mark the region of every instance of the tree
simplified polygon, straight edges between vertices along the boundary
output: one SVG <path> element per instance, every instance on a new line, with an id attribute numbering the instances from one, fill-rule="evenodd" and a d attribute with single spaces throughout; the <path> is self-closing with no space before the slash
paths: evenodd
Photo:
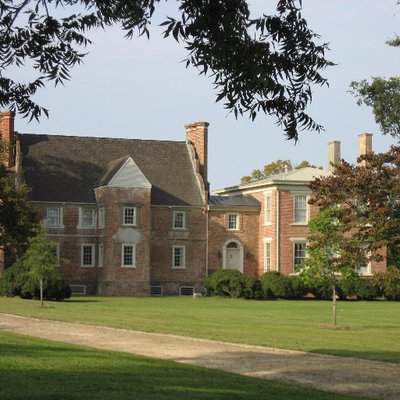
<path id="1" fill-rule="evenodd" d="M 36 219 L 35 214 L 31 207 L 28 196 L 29 190 L 27 186 L 23 184 L 16 185 L 16 177 L 9 174 L 4 166 L 0 163 L 0 248 L 11 249 L 15 250 L 17 255 L 22 255 L 27 246 L 29 237 L 33 234 L 36 223 Z M 0 146 L 4 146 L 0 139 Z"/>
<path id="2" fill-rule="evenodd" d="M 338 294 L 338 289 L 340 280 L 354 276 L 358 266 L 364 265 L 368 262 L 367 258 L 367 254 L 362 243 L 358 242 L 357 238 L 351 235 L 345 222 L 344 215 L 345 211 L 342 207 L 324 208 L 310 221 L 309 225 L 310 233 L 308 239 L 307 258 L 304 264 L 300 265 L 301 271 L 301 278 L 307 286 L 328 286 L 332 294 L 332 306 L 333 326 L 337 325 L 336 301 Z"/>
<path id="3" fill-rule="evenodd" d="M 388 80 L 380 77 L 374 77 L 370 84 L 366 79 L 359 82 L 353 81 L 350 86 L 351 88 L 351 93 L 358 98 L 357 102 L 358 106 L 364 104 L 370 107 L 372 107 L 376 122 L 378 123 L 383 134 L 390 134 L 391 136 L 400 138 L 400 77 L 390 77 Z"/>
<path id="4" fill-rule="evenodd" d="M 355 241 L 361 245 L 370 259 L 380 259 L 380 250 L 387 246 L 399 249 L 400 243 L 400 147 L 392 146 L 388 152 L 364 155 L 359 158 L 357 166 L 343 161 L 335 169 L 333 175 L 316 179 L 310 183 L 310 187 L 313 192 L 312 204 L 316 204 L 321 210 L 341 205 L 340 222 Z"/>
<path id="5" fill-rule="evenodd" d="M 44 292 L 44 288 L 59 278 L 59 274 L 56 268 L 58 261 L 56 256 L 53 251 L 54 247 L 54 243 L 48 241 L 46 233 L 42 229 L 38 228 L 35 235 L 29 239 L 29 244 L 27 250 L 23 256 L 22 263 L 28 272 L 28 281 L 34 282 L 39 284 L 39 289 L 41 305 L 43 306 Z"/>
<path id="6" fill-rule="evenodd" d="M 164 36 L 173 38 L 184 45 L 187 51 L 186 64 L 197 68 L 201 74 L 210 75 L 213 79 L 218 101 L 224 100 L 224 106 L 237 116 L 246 114 L 253 120 L 259 112 L 275 116 L 289 139 L 298 140 L 299 130 L 308 129 L 319 131 L 323 128 L 305 112 L 312 99 L 311 87 L 315 84 L 322 85 L 327 83 L 319 72 L 334 64 L 325 59 L 327 44 L 317 44 L 319 36 L 309 29 L 301 14 L 302 0 L 277 0 L 276 14 L 251 19 L 247 0 L 179 0 L 179 18 L 168 17 L 162 24 L 165 28 Z M 70 79 L 70 69 L 83 61 L 85 49 L 91 43 L 86 35 L 88 31 L 117 25 L 121 27 L 128 39 L 136 34 L 149 36 L 148 27 L 160 0 L 2 0 L 0 6 L 0 107 L 19 111 L 23 116 L 37 119 L 43 114 L 48 115 L 48 111 L 34 101 L 34 95 L 50 80 L 56 85 Z M 27 64 L 32 65 L 37 74 L 31 82 L 26 83 L 13 79 L 7 70 L 12 66 L 21 67 Z"/>

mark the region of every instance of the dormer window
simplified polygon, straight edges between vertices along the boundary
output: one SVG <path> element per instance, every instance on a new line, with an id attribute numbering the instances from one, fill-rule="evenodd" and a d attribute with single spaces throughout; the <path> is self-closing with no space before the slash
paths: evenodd
<path id="1" fill-rule="evenodd" d="M 123 210 L 123 225 L 131 226 L 135 226 L 137 225 L 136 220 L 136 216 L 137 212 L 136 211 L 136 207 L 124 207 Z"/>

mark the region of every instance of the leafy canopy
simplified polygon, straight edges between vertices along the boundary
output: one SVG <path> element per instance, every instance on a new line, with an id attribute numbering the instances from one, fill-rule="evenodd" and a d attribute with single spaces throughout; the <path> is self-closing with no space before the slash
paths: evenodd
<path id="1" fill-rule="evenodd" d="M 327 83 L 319 72 L 333 64 L 325 58 L 327 44 L 318 44 L 319 36 L 310 30 L 301 14 L 302 0 L 277 0 L 276 14 L 251 19 L 247 0 L 178 0 L 180 18 L 168 17 L 162 24 L 165 28 L 164 37 L 172 37 L 183 44 L 187 52 L 186 65 L 196 67 L 201 74 L 212 76 L 217 95 L 216 100 L 224 102 L 224 106 L 236 116 L 247 114 L 253 121 L 260 112 L 275 116 L 289 139 L 297 140 L 300 130 L 307 129 L 320 131 L 322 127 L 307 114 L 306 109 L 312 99 L 311 87 L 315 84 L 322 85 Z M 91 42 L 86 35 L 90 30 L 118 25 L 129 39 L 136 34 L 149 36 L 149 25 L 160 0 L 2 0 L 0 4 L 0 108 L 16 110 L 25 117 L 38 119 L 42 114 L 48 115 L 48 110 L 35 102 L 34 95 L 50 81 L 57 85 L 70 79 L 70 69 L 81 62 L 85 55 L 85 49 Z M 21 67 L 31 65 L 36 72 L 35 78 L 29 82 L 21 82 L 11 76 L 10 67 Z"/>

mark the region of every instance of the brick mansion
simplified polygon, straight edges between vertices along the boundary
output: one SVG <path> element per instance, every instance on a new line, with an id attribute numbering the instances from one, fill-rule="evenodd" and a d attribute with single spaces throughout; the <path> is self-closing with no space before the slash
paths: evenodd
<path id="1" fill-rule="evenodd" d="M 59 257 L 61 274 L 76 294 L 127 295 L 143 295 L 190 294 L 204 291 L 204 280 L 211 273 L 222 268 L 236 269 L 248 276 L 260 276 L 266 271 L 278 271 L 287 275 L 295 273 L 294 266 L 305 259 L 309 220 L 317 213 L 317 209 L 307 203 L 311 192 L 307 185 L 313 178 L 331 175 L 332 166 L 340 162 L 340 142 L 331 142 L 328 146 L 328 170 L 309 167 L 272 175 L 265 179 L 222 189 L 210 194 L 208 179 L 208 122 L 198 122 L 186 125 L 186 137 L 181 141 L 169 141 L 88 137 L 18 133 L 14 131 L 14 118 L 11 112 L 1 112 L 0 117 L 0 138 L 11 145 L 8 165 L 31 189 L 31 201 L 51 240 L 55 243 L 55 254 Z M 360 273 L 367 275 L 386 270 L 386 260 L 360 267 Z M 359 155 L 372 151 L 372 135 L 363 133 L 359 138 Z M 4 264 L 4 255 L 0 253 L 0 274 Z"/>

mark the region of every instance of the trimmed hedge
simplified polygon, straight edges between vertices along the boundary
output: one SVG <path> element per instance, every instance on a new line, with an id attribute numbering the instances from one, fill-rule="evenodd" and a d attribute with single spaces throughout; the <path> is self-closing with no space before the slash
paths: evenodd
<path id="1" fill-rule="evenodd" d="M 237 298 L 244 296 L 245 279 L 242 273 L 236 270 L 224 269 L 220 269 L 210 275 L 205 281 L 205 285 L 208 294 L 213 295 L 229 297 Z"/>

